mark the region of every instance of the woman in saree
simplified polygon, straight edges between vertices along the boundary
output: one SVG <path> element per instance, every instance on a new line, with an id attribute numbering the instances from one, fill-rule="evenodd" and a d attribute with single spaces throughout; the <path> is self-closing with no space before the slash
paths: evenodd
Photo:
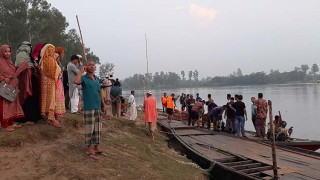
<path id="1" fill-rule="evenodd" d="M 62 74 L 61 61 L 63 60 L 64 56 L 64 49 L 61 47 L 56 47 L 55 52 L 55 56 L 57 63 L 59 66 L 56 72 L 57 74 L 58 72 L 58 80 L 56 84 L 56 98 L 55 115 L 56 119 L 61 122 L 63 114 L 65 113 L 65 101 L 63 85 L 62 80 Z"/>
<path id="2" fill-rule="evenodd" d="M 11 60 L 11 48 L 7 45 L 1 45 L 0 48 L 0 82 L 4 81 L 7 84 L 9 84 L 17 88 L 18 86 L 18 81 L 17 77 L 18 75 L 29 67 L 27 62 L 25 60 L 17 69 Z M 15 124 L 14 121 L 19 118 L 23 118 L 24 114 L 21 106 L 18 97 L 12 102 L 9 101 L 0 96 L 0 115 L 1 127 L 7 132 L 12 132 L 17 127 L 19 127 L 19 125 Z"/>
<path id="3" fill-rule="evenodd" d="M 24 124 L 32 124 L 36 122 L 41 119 L 40 112 L 40 101 L 39 97 L 40 93 L 39 78 L 39 74 L 35 66 L 34 60 L 31 55 L 32 46 L 30 42 L 25 41 L 18 49 L 16 53 L 16 59 L 15 64 L 18 68 L 22 62 L 27 61 L 29 68 L 22 73 L 18 76 L 19 82 L 19 91 L 20 89 L 19 97 L 20 103 L 22 107 L 25 117 L 15 121 Z"/>
<path id="4" fill-rule="evenodd" d="M 51 44 L 46 44 L 42 49 L 40 54 L 41 58 L 39 62 L 39 67 L 41 71 L 41 103 L 40 107 L 41 115 L 45 117 L 47 119 L 48 123 L 49 124 L 55 127 L 60 128 L 61 126 L 55 115 L 56 107 L 56 87 L 59 77 L 60 72 L 61 74 L 61 69 L 57 63 L 54 53 L 55 53 L 55 47 Z"/>

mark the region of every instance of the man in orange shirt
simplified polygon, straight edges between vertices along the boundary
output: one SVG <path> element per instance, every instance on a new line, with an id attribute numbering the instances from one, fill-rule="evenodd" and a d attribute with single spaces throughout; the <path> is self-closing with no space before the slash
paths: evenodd
<path id="1" fill-rule="evenodd" d="M 163 113 L 164 113 L 166 108 L 167 94 L 165 92 L 161 98 L 162 105 L 163 109 Z"/>
<path id="2" fill-rule="evenodd" d="M 174 102 L 175 100 L 174 96 L 175 96 L 172 92 L 171 96 L 168 96 L 167 99 L 166 103 L 167 107 L 166 105 L 166 109 L 168 116 L 168 120 L 172 121 L 170 120 L 172 120 L 173 111 L 175 106 Z"/>
<path id="3" fill-rule="evenodd" d="M 154 140 L 154 132 L 156 127 L 156 123 L 158 116 L 157 108 L 156 104 L 156 100 L 153 96 L 152 98 L 152 92 L 150 91 L 147 92 L 147 97 L 144 101 L 145 120 L 146 123 L 148 123 L 150 134 L 153 140 Z"/>

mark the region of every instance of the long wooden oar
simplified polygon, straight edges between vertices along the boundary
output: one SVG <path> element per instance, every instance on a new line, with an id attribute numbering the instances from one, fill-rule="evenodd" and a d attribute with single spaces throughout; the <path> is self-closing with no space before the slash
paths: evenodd
<path id="1" fill-rule="evenodd" d="M 83 52 L 85 62 L 86 60 L 87 62 L 87 59 L 85 49 L 83 38 L 80 26 L 79 20 L 77 14 L 76 16 L 77 22 L 80 34 L 81 41 Z"/>

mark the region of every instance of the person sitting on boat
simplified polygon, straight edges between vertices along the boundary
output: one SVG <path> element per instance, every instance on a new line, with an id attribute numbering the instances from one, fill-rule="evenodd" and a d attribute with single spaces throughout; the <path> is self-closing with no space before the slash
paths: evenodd
<path id="1" fill-rule="evenodd" d="M 218 131 L 218 127 L 217 124 L 218 126 L 217 122 L 221 120 L 222 120 L 222 114 L 223 114 L 226 109 L 227 111 L 227 105 L 223 105 L 223 106 L 213 108 L 210 113 L 210 118 L 212 121 L 214 126 L 214 130 L 217 131 Z M 210 121 L 209 124 L 210 126 Z"/>
<path id="2" fill-rule="evenodd" d="M 192 108 L 192 113 L 191 111 L 192 119 L 192 126 L 194 126 L 194 123 L 198 121 L 203 114 L 204 112 L 204 106 L 205 102 L 203 99 L 202 101 L 196 102 Z"/>

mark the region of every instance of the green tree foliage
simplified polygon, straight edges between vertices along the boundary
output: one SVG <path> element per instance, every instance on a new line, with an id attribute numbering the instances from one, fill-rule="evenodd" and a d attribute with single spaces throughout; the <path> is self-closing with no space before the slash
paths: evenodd
<path id="1" fill-rule="evenodd" d="M 198 81 L 199 71 L 195 69 L 193 72 L 193 76 L 195 81 Z"/>
<path id="2" fill-rule="evenodd" d="M 99 75 L 100 79 L 103 79 L 108 76 L 112 74 L 113 74 L 115 65 L 112 63 L 106 63 L 102 64 L 99 68 Z"/>
<path id="3" fill-rule="evenodd" d="M 179 75 L 173 72 L 157 72 L 152 76 L 152 80 L 150 82 L 150 88 L 166 88 L 189 87 L 194 87 L 217 86 L 231 86 L 252 85 L 275 84 L 281 83 L 300 82 L 307 82 L 314 81 L 315 78 L 311 77 L 317 77 L 316 73 L 320 70 L 316 64 L 312 66 L 311 71 L 311 75 L 316 74 L 315 76 L 311 76 L 306 74 L 309 68 L 309 65 L 304 64 L 299 67 L 295 67 L 294 70 L 286 72 L 281 72 L 278 70 L 271 70 L 269 74 L 262 72 L 255 72 L 250 74 L 244 75 L 240 68 L 239 68 L 228 76 L 220 76 L 203 78 L 200 80 L 198 80 L 198 71 L 189 71 L 189 81 L 182 80 Z M 126 78 L 123 82 L 123 88 L 142 89 L 143 85 L 141 84 L 142 80 L 147 75 L 140 75 L 136 74 L 132 77 Z"/>
<path id="4" fill-rule="evenodd" d="M 182 80 L 185 80 L 185 72 L 182 70 L 181 72 Z"/>
<path id="5" fill-rule="evenodd" d="M 193 72 L 191 71 L 188 72 L 189 81 L 191 81 L 193 74 Z"/>
<path id="6" fill-rule="evenodd" d="M 62 65 L 66 65 L 72 54 L 82 54 L 82 47 L 79 36 L 74 28 L 66 32 L 66 29 L 69 25 L 62 13 L 45 0 L 0 0 L 0 42 L 8 44 L 12 47 L 13 53 L 18 48 L 23 41 L 29 41 L 34 45 L 39 42 L 46 43 L 50 43 L 58 47 L 65 47 L 65 60 Z M 93 59 L 96 63 L 100 64 L 99 58 L 94 53 L 90 51 L 90 48 L 85 48 L 88 59 Z"/>
<path id="7" fill-rule="evenodd" d="M 313 64 L 311 68 L 312 75 L 313 73 L 315 76 L 318 71 L 319 73 L 319 68 L 317 64 Z"/>

